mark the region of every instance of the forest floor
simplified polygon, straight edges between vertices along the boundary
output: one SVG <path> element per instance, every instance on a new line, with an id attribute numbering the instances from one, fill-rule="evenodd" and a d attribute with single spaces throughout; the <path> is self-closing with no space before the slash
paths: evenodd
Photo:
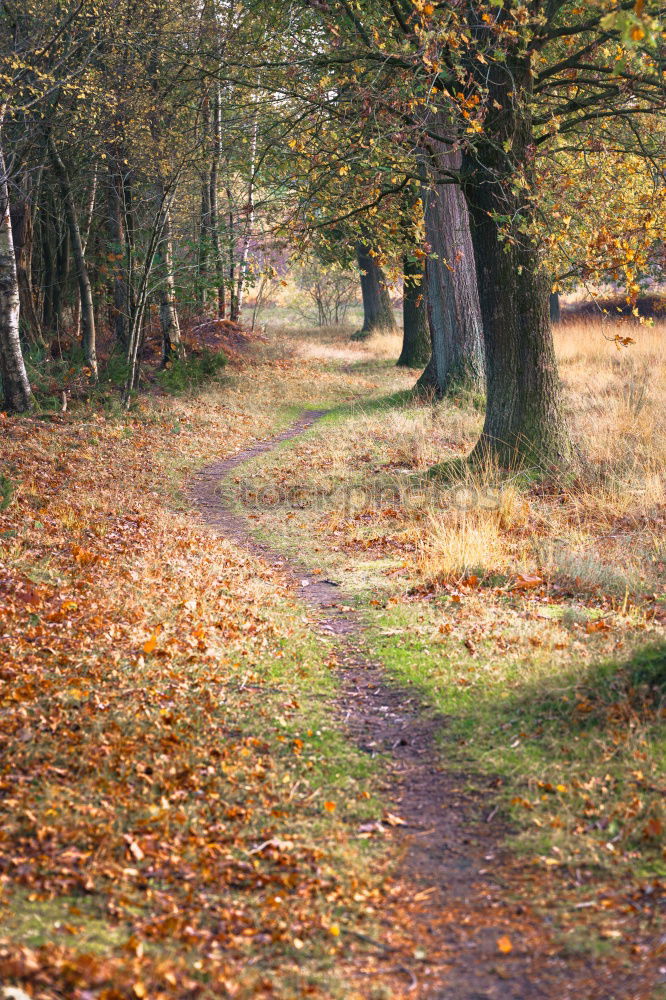
<path id="1" fill-rule="evenodd" d="M 0 984 L 46 1000 L 205 997 L 382 998 L 652 1000 L 666 995 L 666 957 L 659 913 L 664 888 L 664 506 L 663 331 L 640 329 L 631 348 L 621 350 L 599 331 L 570 326 L 558 332 L 558 348 L 574 426 L 589 464 L 576 480 L 527 482 L 492 470 L 442 487 L 423 475 L 433 463 L 464 454 L 482 422 L 473 399 L 426 404 L 409 393 L 416 373 L 395 369 L 396 338 L 351 345 L 346 332 L 280 330 L 195 391 L 150 394 L 126 414 L 102 397 L 58 414 L 4 420 L 0 515 L 0 610 L 4 651 L 0 672 Z"/>

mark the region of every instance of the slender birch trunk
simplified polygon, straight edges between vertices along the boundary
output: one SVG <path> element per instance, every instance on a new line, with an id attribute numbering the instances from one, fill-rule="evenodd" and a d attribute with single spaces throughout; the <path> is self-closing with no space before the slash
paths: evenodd
<path id="1" fill-rule="evenodd" d="M 208 280 L 210 249 L 210 218 L 211 214 L 210 197 L 210 177 L 204 174 L 201 178 L 201 199 L 199 233 L 198 276 L 199 282 L 199 302 L 202 307 L 206 306 L 208 295 Z"/>
<path id="2" fill-rule="evenodd" d="M 97 166 L 95 165 L 92 181 L 84 216 L 84 225 L 82 235 L 82 246 L 84 257 L 86 252 L 91 230 L 97 190 L 98 176 Z M 81 332 L 81 297 L 79 293 L 74 306 L 74 329 L 76 338 L 79 339 Z"/>
<path id="3" fill-rule="evenodd" d="M 213 102 L 212 128 L 213 144 L 209 180 L 210 233 L 216 279 L 217 303 L 217 318 L 224 318 L 226 310 L 224 271 L 220 242 L 219 223 L 219 202 L 218 191 L 222 136 L 221 105 L 220 85 L 216 84 Z"/>
<path id="4" fill-rule="evenodd" d="M 206 306 L 208 298 L 209 269 L 212 244 L 211 207 L 211 178 L 210 171 L 201 171 L 201 192 L 199 230 L 198 275 L 198 291 L 199 303 L 202 308 Z M 204 95 L 202 109 L 202 134 L 201 139 L 203 148 L 207 149 L 209 142 L 210 116 L 209 97 Z"/>
<path id="5" fill-rule="evenodd" d="M 230 303 L 229 316 L 232 322 L 236 322 L 238 318 L 237 292 L 235 262 L 235 243 L 236 239 L 235 230 L 234 209 L 233 196 L 227 170 L 227 183 L 226 187 L 227 203 L 227 226 L 228 248 L 228 275 L 230 295 Z"/>
<path id="6" fill-rule="evenodd" d="M 18 279 L 11 221 L 8 181 L 3 152 L 0 144 L 0 377 L 5 408 L 10 411 L 22 412 L 30 409 L 33 404 L 33 398 L 22 354 L 19 332 L 20 300 Z M 0 126 L 4 117 L 0 113 Z"/>
<path id="7" fill-rule="evenodd" d="M 19 288 L 21 320 L 22 331 L 27 341 L 34 346 L 45 346 L 41 325 L 37 311 L 32 280 L 32 264 L 34 240 L 34 182 L 30 172 L 25 171 L 17 186 L 20 193 L 11 205 L 11 213 L 12 231 Z"/>
<path id="8" fill-rule="evenodd" d="M 168 204 L 164 188 L 160 185 L 160 203 L 164 207 L 164 220 L 161 240 L 158 246 L 158 257 L 162 277 L 160 291 L 160 317 L 162 333 L 162 364 L 166 365 L 173 357 L 182 357 L 183 351 L 179 321 L 176 303 L 175 282 L 173 267 L 173 246 L 170 204 Z"/>
<path id="9" fill-rule="evenodd" d="M 129 407 L 132 394 L 139 382 L 141 351 L 143 340 L 145 318 L 150 289 L 150 282 L 165 234 L 165 230 L 177 188 L 175 180 L 170 189 L 161 183 L 159 202 L 153 221 L 145 253 L 145 261 L 138 270 L 133 247 L 132 227 L 127 216 L 125 221 L 128 273 L 128 287 L 133 288 L 136 279 L 136 288 L 131 297 L 131 313 L 127 351 L 128 373 L 123 392 L 124 406 Z"/>
<path id="10" fill-rule="evenodd" d="M 123 181 L 116 168 L 110 166 L 108 180 L 108 229 L 110 256 L 113 256 L 112 279 L 111 325 L 114 332 L 116 343 L 126 351 L 128 340 L 129 300 L 128 288 L 124 266 L 126 254 L 124 216 L 123 209 Z"/>
<path id="11" fill-rule="evenodd" d="M 94 379 L 97 379 L 96 341 L 93 296 L 87 268 L 71 183 L 65 166 L 57 150 L 53 137 L 48 135 L 48 150 L 55 173 L 58 180 L 63 200 L 75 265 L 80 297 L 84 356 Z"/>
<path id="12" fill-rule="evenodd" d="M 255 210 L 254 197 L 257 141 L 258 135 L 258 111 L 255 103 L 255 110 L 250 151 L 250 169 L 248 189 L 248 199 L 246 207 L 246 225 L 239 256 L 238 273 L 236 293 L 232 301 L 233 313 L 230 318 L 235 322 L 239 320 L 242 308 L 244 290 L 247 279 L 247 264 L 253 229 Z"/>

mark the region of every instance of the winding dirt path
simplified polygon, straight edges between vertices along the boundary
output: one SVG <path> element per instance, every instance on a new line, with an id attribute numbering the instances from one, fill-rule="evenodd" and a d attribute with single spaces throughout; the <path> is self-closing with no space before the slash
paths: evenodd
<path id="1" fill-rule="evenodd" d="M 493 804 L 493 781 L 448 770 L 442 764 L 443 747 L 436 742 L 447 722 L 424 709 L 415 693 L 391 684 L 382 667 L 361 652 L 363 624 L 338 585 L 311 575 L 309 569 L 252 537 L 246 521 L 223 504 L 218 488 L 221 480 L 242 464 L 309 430 L 327 411 L 310 410 L 282 432 L 239 453 L 209 465 L 196 475 L 190 494 L 207 525 L 283 573 L 302 601 L 314 612 L 314 628 L 334 639 L 340 666 L 341 688 L 337 709 L 340 724 L 358 747 L 371 754 L 381 754 L 387 762 L 386 796 L 390 812 L 403 820 L 405 825 L 385 826 L 383 832 L 391 838 L 397 862 L 391 888 L 392 907 L 385 917 L 387 945 L 350 932 L 350 966 L 344 972 L 357 980 L 358 996 L 372 996 L 378 981 L 388 986 L 391 996 L 447 1000 L 640 1000 L 647 997 L 632 975 L 563 953 L 545 922 L 524 898 L 512 898 L 512 861 L 500 847 L 506 828 Z M 501 941 L 508 938 L 512 949 L 504 954 Z M 467 789 L 472 776 L 476 792 Z"/>

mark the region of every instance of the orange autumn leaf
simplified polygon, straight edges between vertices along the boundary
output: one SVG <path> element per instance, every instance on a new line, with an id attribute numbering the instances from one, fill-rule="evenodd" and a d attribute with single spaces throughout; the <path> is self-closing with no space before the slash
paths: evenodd
<path id="1" fill-rule="evenodd" d="M 509 590 L 525 590 L 537 587 L 543 583 L 543 578 L 535 574 L 534 575 L 524 574 L 517 574 Z"/>
<path id="2" fill-rule="evenodd" d="M 603 631 L 610 631 L 612 626 L 604 619 L 599 619 L 601 620 L 587 622 L 586 627 L 586 633 L 593 633 Z"/>
<path id="3" fill-rule="evenodd" d="M 156 647 L 157 643 L 157 633 L 153 633 L 151 637 L 143 644 L 143 651 L 145 654 L 149 654 L 153 653 Z"/>
<path id="4" fill-rule="evenodd" d="M 336 808 L 336 803 L 332 801 L 325 801 L 324 804 L 324 809 L 329 812 L 334 812 Z"/>
<path id="5" fill-rule="evenodd" d="M 513 946 L 511 940 L 507 935 L 502 935 L 497 940 L 497 947 L 499 951 L 503 954 L 509 954 L 513 950 Z"/>
<path id="6" fill-rule="evenodd" d="M 663 826 L 659 818 L 653 815 L 647 822 L 643 832 L 645 839 L 659 840 L 661 838 L 663 831 Z"/>

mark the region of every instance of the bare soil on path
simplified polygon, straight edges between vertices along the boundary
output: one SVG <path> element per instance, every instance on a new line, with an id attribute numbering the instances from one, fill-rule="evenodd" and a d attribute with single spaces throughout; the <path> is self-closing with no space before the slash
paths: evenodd
<path id="1" fill-rule="evenodd" d="M 349 945 L 343 975 L 355 984 L 355 997 L 408 997 L 453 1000 L 644 1000 L 653 995 L 642 968 L 619 967 L 615 962 L 567 953 L 551 928 L 549 918 L 533 909 L 529 896 L 530 874 L 502 848 L 507 827 L 494 803 L 496 792 L 492 781 L 446 767 L 446 721 L 421 704 L 418 694 L 394 685 L 381 666 L 363 653 L 363 620 L 341 588 L 253 537 L 245 519 L 227 507 L 220 496 L 219 483 L 240 465 L 309 430 L 326 411 L 309 410 L 278 435 L 201 469 L 193 481 L 190 495 L 206 525 L 280 571 L 312 614 L 312 628 L 334 640 L 340 671 L 340 690 L 336 711 L 341 726 L 358 748 L 385 761 L 387 817 L 379 832 L 389 838 L 395 864 L 388 889 L 382 941 L 351 929 L 342 929 Z"/>

